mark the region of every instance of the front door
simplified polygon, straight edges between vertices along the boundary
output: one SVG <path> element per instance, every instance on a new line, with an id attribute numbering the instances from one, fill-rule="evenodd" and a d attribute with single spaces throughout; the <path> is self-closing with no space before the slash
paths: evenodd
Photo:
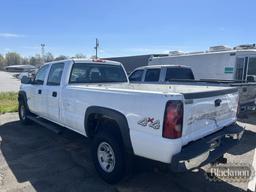
<path id="1" fill-rule="evenodd" d="M 44 89 L 44 86 L 47 74 L 49 67 L 49 65 L 43 65 L 38 71 L 31 87 L 31 94 L 28 99 L 28 104 L 30 111 L 36 114 L 36 115 L 43 116 L 44 113 L 46 109 L 44 102 L 44 101 L 46 97 L 46 93 Z"/>
<path id="2" fill-rule="evenodd" d="M 62 75 L 64 67 L 64 63 L 54 63 L 56 64 L 52 64 L 50 70 L 47 80 L 46 87 L 46 94 L 47 100 L 46 98 L 47 112 L 46 117 L 50 120 L 57 123 L 60 121 L 60 102 L 61 87 L 61 83 Z"/>

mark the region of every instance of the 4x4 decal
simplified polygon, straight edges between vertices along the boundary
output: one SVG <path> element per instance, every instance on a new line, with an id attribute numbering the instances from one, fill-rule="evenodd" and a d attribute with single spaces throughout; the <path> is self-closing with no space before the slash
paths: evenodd
<path id="1" fill-rule="evenodd" d="M 154 129 L 159 129 L 160 127 L 160 121 L 158 120 L 154 120 L 154 118 L 146 117 L 144 118 L 143 119 L 138 121 L 138 124 L 145 127 L 148 126 Z"/>

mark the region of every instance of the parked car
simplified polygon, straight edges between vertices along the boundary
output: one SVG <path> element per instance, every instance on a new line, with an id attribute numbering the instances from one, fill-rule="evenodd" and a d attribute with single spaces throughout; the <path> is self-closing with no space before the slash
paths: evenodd
<path id="1" fill-rule="evenodd" d="M 129 79 L 131 83 L 135 83 L 166 84 L 178 84 L 211 86 L 219 86 L 234 87 L 238 88 L 239 94 L 239 113 L 242 114 L 243 112 L 254 111 L 256 110 L 256 83 L 248 82 L 247 83 L 234 81 L 222 80 L 195 80 L 195 76 L 190 66 L 176 65 L 150 65 L 148 66 L 140 67 L 136 69 L 130 74 Z"/>
<path id="2" fill-rule="evenodd" d="M 131 156 L 135 155 L 168 164 L 173 171 L 184 171 L 194 169 L 223 157 L 223 154 L 238 143 L 242 136 L 244 129 L 236 124 L 236 115 L 238 103 L 238 93 L 236 88 L 208 86 L 182 85 L 160 85 L 130 84 L 122 64 L 117 62 L 102 60 L 69 59 L 44 64 L 38 71 L 34 80 L 23 77 L 18 99 L 19 103 L 19 113 L 20 121 L 24 124 L 34 121 L 45 126 L 63 126 L 92 139 L 92 157 L 96 170 L 103 179 L 109 183 L 116 183 L 124 176 L 127 170 L 127 163 Z"/>

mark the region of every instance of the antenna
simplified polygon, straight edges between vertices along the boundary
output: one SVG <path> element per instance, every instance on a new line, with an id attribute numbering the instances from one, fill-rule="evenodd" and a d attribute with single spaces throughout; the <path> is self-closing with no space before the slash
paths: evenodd
<path id="1" fill-rule="evenodd" d="M 45 47 L 45 44 L 41 44 L 41 53 L 42 59 L 42 63 L 44 63 L 45 48 L 44 50 Z"/>
<path id="2" fill-rule="evenodd" d="M 95 56 L 97 60 L 98 56 L 98 52 L 99 42 L 98 38 L 96 38 L 96 46 L 94 47 L 96 52 Z"/>

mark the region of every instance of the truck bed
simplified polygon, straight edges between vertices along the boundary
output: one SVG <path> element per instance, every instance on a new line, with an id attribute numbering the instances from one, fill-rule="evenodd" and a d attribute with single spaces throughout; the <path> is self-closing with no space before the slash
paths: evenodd
<path id="1" fill-rule="evenodd" d="M 207 92 L 208 98 L 210 95 L 215 96 L 219 94 L 227 94 L 230 92 L 234 92 L 238 89 L 234 88 L 226 87 L 214 86 L 192 85 L 181 85 L 159 84 L 153 85 L 155 84 L 130 84 L 126 83 L 120 84 L 116 84 L 110 83 L 112 84 L 83 84 L 69 85 L 72 87 L 81 88 L 96 89 L 100 90 L 121 91 L 132 91 L 137 92 L 166 94 L 182 94 L 185 96 L 189 96 L 193 95 L 195 96 L 201 94 L 206 94 Z"/>

